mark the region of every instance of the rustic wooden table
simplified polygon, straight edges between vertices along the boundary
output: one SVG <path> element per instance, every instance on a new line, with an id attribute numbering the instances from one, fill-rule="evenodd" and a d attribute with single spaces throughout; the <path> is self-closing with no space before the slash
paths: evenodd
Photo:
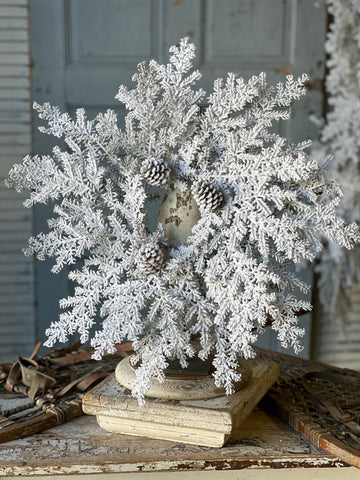
<path id="1" fill-rule="evenodd" d="M 304 475 L 308 475 L 312 479 L 360 479 L 360 470 L 347 466 L 342 462 L 314 446 L 300 434 L 296 432 L 274 415 L 262 403 L 248 418 L 225 446 L 220 449 L 107 433 L 98 426 L 95 417 L 91 416 L 80 417 L 68 423 L 29 437 L 0 445 L 0 477 L 11 479 L 21 476 L 36 479 L 52 479 L 59 480 L 69 475 L 74 480 L 80 478 L 137 480 L 154 478 L 161 480 L 217 479 L 232 480 L 288 479 L 291 473 L 291 480 L 304 479 Z"/>

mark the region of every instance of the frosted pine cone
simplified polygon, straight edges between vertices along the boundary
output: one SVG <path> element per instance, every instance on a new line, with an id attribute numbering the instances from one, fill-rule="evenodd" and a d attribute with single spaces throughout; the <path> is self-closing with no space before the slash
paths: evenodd
<path id="1" fill-rule="evenodd" d="M 169 176 L 170 172 L 169 168 L 164 160 L 160 158 L 152 157 L 145 159 L 142 165 L 141 172 L 144 176 L 148 183 L 152 185 L 159 186 L 165 184 Z"/>
<path id="2" fill-rule="evenodd" d="M 222 204 L 224 200 L 224 196 L 222 192 L 214 185 L 205 182 L 199 181 L 193 186 L 192 191 L 193 197 L 196 202 L 201 210 L 209 213 L 214 211 L 219 208 Z"/>
<path id="3" fill-rule="evenodd" d="M 140 249 L 139 254 L 138 266 L 141 271 L 147 274 L 155 273 L 159 271 L 164 261 L 164 254 L 158 245 L 146 245 Z"/>

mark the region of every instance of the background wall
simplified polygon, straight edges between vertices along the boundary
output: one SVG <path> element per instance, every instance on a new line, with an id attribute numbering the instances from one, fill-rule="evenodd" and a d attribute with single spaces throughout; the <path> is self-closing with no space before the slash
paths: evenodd
<path id="1" fill-rule="evenodd" d="M 170 45 L 177 43 L 181 37 L 189 36 L 197 47 L 198 67 L 203 74 L 202 87 L 209 90 L 215 79 L 231 70 L 247 78 L 265 70 L 271 83 L 284 80 L 285 74 L 292 73 L 295 77 L 306 71 L 310 76 L 309 93 L 303 101 L 295 106 L 292 121 L 279 125 L 279 131 L 293 141 L 317 137 L 318 132 L 308 119 L 309 114 L 321 115 L 323 98 L 322 87 L 325 65 L 324 45 L 326 30 L 326 10 L 324 2 L 305 0 L 110 0 L 105 2 L 98 0 L 29 0 L 31 57 L 33 62 L 32 95 L 36 102 L 49 102 L 72 114 L 78 106 L 84 106 L 90 117 L 110 107 L 116 109 L 121 120 L 125 112 L 114 98 L 120 83 L 131 87 L 131 77 L 139 61 L 155 58 L 160 61 L 166 61 Z M 51 262 L 36 262 L 35 267 L 35 282 L 32 281 L 30 266 L 28 285 L 34 285 L 33 308 L 22 315 L 30 329 L 34 324 L 37 339 L 44 339 L 44 330 L 58 315 L 58 299 L 68 295 L 71 290 L 66 273 L 58 275 L 50 273 Z M 50 153 L 52 146 L 51 138 L 37 131 L 38 119 L 34 117 L 33 153 Z M 51 214 L 51 205 L 34 209 L 34 234 L 46 229 L 46 220 Z M 23 225 L 21 243 L 23 247 L 31 226 L 30 212 L 19 209 L 26 218 L 19 219 L 18 226 Z M 261 346 L 278 349 L 277 341 L 269 334 L 262 339 Z M 14 199 L 6 210 L 6 216 L 20 199 L 12 194 Z M 303 321 L 309 333 L 311 320 L 309 314 Z M 310 338 L 308 334 L 304 355 L 309 356 Z M 13 247 L 21 258 L 20 244 Z M 30 144 L 24 144 L 24 154 L 30 150 Z M 3 296 L 10 289 L 0 286 Z M 311 281 L 311 270 L 303 274 Z M 13 244 L 15 234 L 5 244 Z M 21 76 L 28 81 L 28 70 Z M 19 1 L 25 9 L 26 1 Z M 24 268 L 29 260 L 22 260 Z M 8 165 L 2 168 L 6 175 Z"/>

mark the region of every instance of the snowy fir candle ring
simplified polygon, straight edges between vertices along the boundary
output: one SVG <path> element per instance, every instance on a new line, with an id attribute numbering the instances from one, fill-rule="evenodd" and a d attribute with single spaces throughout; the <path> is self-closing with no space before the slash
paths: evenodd
<path id="1" fill-rule="evenodd" d="M 73 295 L 60 301 L 64 311 L 46 330 L 48 347 L 79 332 L 81 342 L 90 340 L 97 360 L 121 341 L 132 341 L 134 349 L 133 363 L 138 365 L 132 394 L 142 403 L 152 378 L 162 380 L 170 359 L 178 359 L 182 368 L 186 368 L 189 357 L 196 355 L 203 360 L 212 355 L 212 373 L 216 384 L 230 394 L 241 377 L 237 369 L 239 358 L 249 359 L 255 356 L 254 344 L 270 319 L 282 346 L 299 352 L 304 331 L 297 321 L 296 312 L 311 309 L 311 304 L 301 296 L 311 288 L 300 280 L 290 267 L 304 261 L 313 261 L 322 249 L 324 237 L 343 247 L 352 248 L 360 239 L 358 225 L 344 221 L 337 210 L 342 193 L 325 171 L 325 164 L 314 160 L 307 152 L 309 141 L 293 145 L 274 131 L 276 122 L 290 119 L 293 103 L 306 94 L 306 74 L 294 79 L 290 74 L 275 85 L 268 84 L 265 72 L 245 80 L 231 72 L 223 79 L 217 79 L 209 94 L 196 86 L 202 74 L 192 66 L 196 47 L 185 38 L 170 49 L 170 61 L 164 65 L 154 60 L 139 63 L 132 90 L 121 85 L 116 97 L 128 111 L 123 130 L 114 111 L 100 112 L 94 120 L 88 120 L 83 109 L 77 109 L 75 118 L 46 103 L 33 105 L 47 125 L 40 130 L 65 141 L 66 148 L 55 147 L 50 155 L 27 156 L 21 164 L 13 165 L 7 185 L 30 192 L 25 207 L 48 202 L 55 205 L 53 218 L 48 221 L 49 230 L 30 238 L 26 253 L 42 259 L 52 256 L 55 260 L 52 271 L 56 273 L 77 262 L 83 267 L 69 271 L 69 278 L 76 283 Z M 154 210 L 154 186 L 166 193 L 157 224 L 151 231 L 149 217 Z M 200 349 L 195 352 L 190 339 L 198 334 Z M 199 109 L 206 99 L 207 108 L 199 116 Z M 320 184 L 323 190 L 323 196 L 315 194 Z"/>

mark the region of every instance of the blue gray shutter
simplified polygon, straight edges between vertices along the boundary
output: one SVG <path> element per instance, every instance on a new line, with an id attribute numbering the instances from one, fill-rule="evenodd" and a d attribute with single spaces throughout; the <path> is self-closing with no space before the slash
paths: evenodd
<path id="1" fill-rule="evenodd" d="M 28 14 L 28 0 L 0 0 L 0 363 L 14 359 L 20 354 L 27 355 L 33 350 L 35 339 L 34 306 L 34 276 L 33 259 L 23 256 L 22 249 L 26 246 L 28 237 L 32 234 L 32 212 L 21 205 L 25 196 L 5 187 L 4 181 L 12 164 L 21 162 L 23 157 L 31 152 L 31 98 L 30 79 L 31 73 L 29 47 Z"/>

